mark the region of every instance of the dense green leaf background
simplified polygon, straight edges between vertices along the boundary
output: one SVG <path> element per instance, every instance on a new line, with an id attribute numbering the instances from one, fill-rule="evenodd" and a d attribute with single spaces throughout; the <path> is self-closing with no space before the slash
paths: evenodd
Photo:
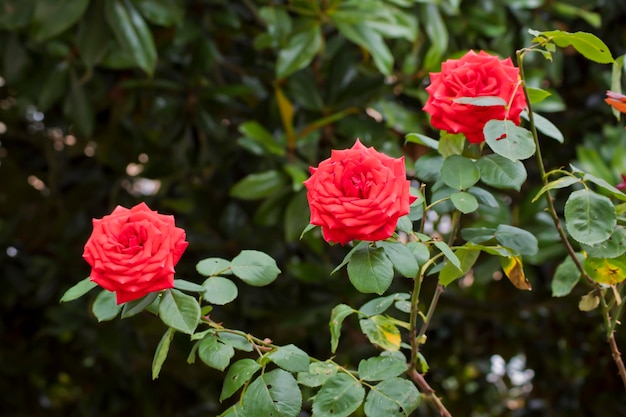
<path id="1" fill-rule="evenodd" d="M 438 71 L 441 61 L 474 47 L 509 56 L 531 40 L 527 29 L 589 31 L 604 39 L 616 58 L 626 53 L 626 6 L 619 1 L 547 0 L 320 0 L 265 1 L 261 0 L 1 0 L 0 5 L 0 383 L 0 413 L 4 416 L 215 416 L 233 404 L 233 398 L 219 403 L 224 373 L 186 360 L 192 342 L 182 333 L 167 339 L 170 353 L 156 381 L 151 380 L 152 357 L 165 329 L 159 320 L 145 313 L 125 320 L 97 322 L 90 307 L 94 302 L 101 318 L 108 305 L 91 293 L 77 301 L 59 304 L 62 293 L 90 273 L 81 256 L 93 219 L 109 213 L 118 203 L 128 207 L 144 200 L 154 209 L 176 216 L 177 225 L 186 229 L 190 246 L 177 267 L 178 277 L 200 284 L 206 280 L 195 271 L 196 261 L 209 257 L 233 258 L 242 250 L 263 250 L 275 257 L 283 274 L 270 286 L 257 289 L 237 280 L 238 300 L 215 308 L 211 317 L 283 345 L 293 344 L 322 359 L 330 355 L 328 323 L 332 306 L 342 303 L 355 307 L 372 298 L 355 292 L 344 269 L 329 277 L 349 248 L 325 246 L 317 230 L 298 239 L 308 220 L 301 182 L 308 177 L 308 167 L 327 157 L 331 148 L 349 148 L 356 138 L 393 156 L 406 155 L 409 166 L 428 149 L 414 144 L 404 146 L 404 134 L 414 132 L 437 138 L 422 110 L 429 71 Z M 530 201 L 540 184 L 532 159 L 524 161 L 529 179 L 518 194 L 514 189 L 479 209 L 474 227 L 519 226 L 536 234 L 540 248 L 527 272 L 534 291 L 520 292 L 498 274 L 499 265 L 477 260 L 472 286 L 452 283 L 443 295 L 423 352 L 431 369 L 427 377 L 455 416 L 625 416 L 624 392 L 603 339 L 599 315 L 577 311 L 583 288 L 564 298 L 552 298 L 551 279 L 563 256 L 540 205 Z M 534 107 L 563 131 L 566 145 L 542 136 L 545 156 L 550 166 L 566 166 L 571 161 L 613 185 L 626 170 L 626 136 L 602 100 L 611 82 L 610 65 L 592 64 L 569 49 L 555 54 L 553 64 L 534 54 L 527 58 L 529 83 L 554 93 Z M 356 368 L 362 358 L 375 355 L 353 316 L 346 317 L 336 360 Z M 514 374 L 522 358 L 535 377 L 520 385 Z M 509 365 L 509 374 L 494 375 L 493 355 L 500 355 Z M 397 275 L 389 291 L 407 293 L 409 281 Z M 439 175 L 439 165 L 428 168 L 425 158 L 416 175 Z M 303 385 L 303 416 L 310 415 L 309 393 Z M 626 331 L 619 329 L 618 342 L 626 351 Z M 415 399 L 398 398 L 406 409 L 412 409 Z M 424 405 L 412 415 L 433 415 Z M 374 407 L 379 399 L 369 396 L 364 406 Z M 565 198 L 557 198 L 558 209 L 563 210 Z M 468 191 L 480 201 L 475 186 Z M 453 184 L 459 191 L 470 184 Z"/>

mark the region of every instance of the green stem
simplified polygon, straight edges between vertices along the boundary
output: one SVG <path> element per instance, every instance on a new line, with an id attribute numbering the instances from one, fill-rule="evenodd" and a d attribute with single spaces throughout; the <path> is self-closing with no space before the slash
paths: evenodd
<path id="1" fill-rule="evenodd" d="M 416 337 L 417 343 L 417 348 L 415 354 L 415 358 L 419 350 L 419 346 L 420 342 L 423 338 L 430 324 L 433 315 L 438 303 L 439 299 L 441 295 L 444 291 L 444 287 L 439 283 L 434 293 L 425 319 Z"/>
<path id="2" fill-rule="evenodd" d="M 621 354 L 616 343 L 614 336 L 614 329 L 617 318 L 613 324 L 609 312 L 609 308 L 600 287 L 598 283 L 591 279 L 584 269 L 584 268 L 562 227 L 561 222 L 556 211 L 550 189 L 545 194 L 546 201 L 548 205 L 548 209 L 561 240 L 565 246 L 570 257 L 587 282 L 588 282 L 595 288 L 599 295 L 601 302 L 603 319 L 607 330 L 607 337 L 610 347 L 613 359 L 618 369 L 619 374 L 626 388 L 626 368 L 621 358 Z M 525 79 L 523 63 L 523 59 L 526 52 L 523 50 L 518 50 L 516 54 L 524 95 L 527 103 L 528 115 L 532 134 L 536 149 L 536 156 L 543 185 L 546 186 L 548 181 L 544 165 L 544 161 L 542 156 L 529 95 L 525 85 Z"/>

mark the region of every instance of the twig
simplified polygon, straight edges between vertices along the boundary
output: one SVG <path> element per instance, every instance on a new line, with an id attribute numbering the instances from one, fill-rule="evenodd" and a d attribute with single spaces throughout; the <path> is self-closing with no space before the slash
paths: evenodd
<path id="1" fill-rule="evenodd" d="M 451 413 L 445 407 L 440 398 L 436 396 L 434 389 L 428 384 L 423 375 L 418 372 L 414 369 L 411 369 L 409 374 L 412 379 L 421 390 L 422 394 L 426 401 L 432 404 L 442 417 L 452 417 Z"/>
<path id="2" fill-rule="evenodd" d="M 603 314 L 602 315 L 607 331 L 607 339 L 611 349 L 612 357 L 618 369 L 619 374 L 626 389 L 626 368 L 621 358 L 621 354 L 614 338 L 614 329 L 620 314 L 615 319 L 614 325 L 609 313 L 610 308 L 608 306 L 598 283 L 593 280 L 584 269 L 583 265 L 578 257 L 562 227 L 561 222 L 556 211 L 550 191 L 549 189 L 545 194 L 549 211 L 561 240 L 565 246 L 570 257 L 586 281 L 590 283 L 597 291 L 599 295 Z M 536 146 L 536 156 L 543 184 L 545 186 L 548 182 L 542 156 L 530 100 L 527 90 L 523 84 L 523 90 L 527 104 L 529 121 L 534 142 Z M 522 50 L 518 50 L 516 54 L 522 83 L 525 83 L 523 64 L 523 58 L 526 53 Z"/>
<path id="3" fill-rule="evenodd" d="M 608 339 L 609 346 L 610 346 L 613 359 L 618 368 L 619 374 L 624 384 L 626 389 L 626 368 L 622 360 L 620 351 L 619 350 L 614 336 L 614 332 L 611 332 Z"/>

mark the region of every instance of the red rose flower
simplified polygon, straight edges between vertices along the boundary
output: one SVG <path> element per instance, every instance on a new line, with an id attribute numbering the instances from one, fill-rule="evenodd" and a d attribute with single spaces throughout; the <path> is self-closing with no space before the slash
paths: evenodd
<path id="1" fill-rule="evenodd" d="M 483 128 L 488 121 L 493 119 L 502 120 L 510 120 L 519 125 L 521 112 L 526 106 L 526 101 L 522 89 L 519 85 L 519 69 L 514 67 L 510 58 L 502 60 L 483 51 L 477 53 L 471 50 L 458 60 L 451 59 L 444 62 L 440 73 L 430 73 L 431 83 L 425 90 L 430 94 L 423 110 L 431 115 L 431 123 L 434 127 L 452 133 L 463 133 L 470 143 L 480 143 L 484 141 Z M 468 97 L 473 98 L 483 96 L 495 96 L 503 99 L 508 105 L 482 106 L 454 102 L 457 98 Z"/>
<path id="2" fill-rule="evenodd" d="M 311 167 L 312 176 L 303 183 L 307 189 L 307 196 L 311 213 L 310 224 L 321 226 L 324 239 L 329 242 L 344 244 L 352 240 L 376 241 L 388 238 L 392 235 L 396 227 L 398 218 L 409 213 L 409 205 L 417 198 L 409 194 L 410 183 L 406 178 L 404 158 L 395 159 L 366 147 L 357 140 L 353 147 L 345 150 L 333 150 L 330 158 L 321 162 L 317 168 Z"/>
<path id="3" fill-rule="evenodd" d="M 119 206 L 110 214 L 100 219 L 93 219 L 93 232 L 85 245 L 83 257 L 92 267 L 90 279 L 107 290 L 116 292 L 116 298 L 118 304 L 138 299 L 149 293 L 173 287 L 174 275 L 174 268 L 188 245 L 185 239 L 185 231 L 175 226 L 173 216 L 163 215 L 149 209 L 144 202 L 130 209 Z"/>

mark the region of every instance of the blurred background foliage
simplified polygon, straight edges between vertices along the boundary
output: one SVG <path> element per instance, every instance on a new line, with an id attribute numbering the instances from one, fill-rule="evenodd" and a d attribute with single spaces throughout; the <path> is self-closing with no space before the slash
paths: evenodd
<path id="1" fill-rule="evenodd" d="M 195 416 L 218 415 L 226 406 L 218 402 L 222 375 L 202 365 L 185 363 L 190 343 L 179 334 L 158 381 L 150 381 L 151 357 L 164 328 L 148 316 L 97 324 L 89 312 L 89 297 L 60 306 L 61 293 L 90 273 L 80 254 L 91 229 L 91 218 L 106 215 L 118 204 L 129 207 L 141 201 L 162 212 L 175 214 L 177 225 L 186 229 L 190 246 L 177 268 L 178 276 L 198 282 L 194 264 L 206 256 L 234 257 L 241 249 L 261 249 L 276 257 L 284 274 L 268 288 L 241 288 L 238 301 L 214 311 L 213 318 L 281 344 L 294 343 L 321 359 L 329 356 L 328 318 L 332 307 L 341 302 L 357 306 L 368 299 L 351 288 L 342 272 L 328 277 L 348 248 L 327 246 L 315 232 L 298 239 L 308 220 L 305 194 L 301 182 L 330 149 L 350 147 L 356 138 L 393 156 L 407 155 L 408 170 L 425 149 L 403 145 L 406 132 L 435 135 L 422 111 L 429 71 L 438 71 L 441 62 L 474 47 L 509 57 L 530 41 L 527 29 L 592 32 L 604 40 L 617 58 L 626 52 L 626 3 L 608 0 L 235 0 L 0 0 L 0 341 L 0 414 L 7 416 L 117 416 L 140 415 Z M 542 246 L 539 254 L 527 267 L 534 291 L 521 292 L 505 281 L 491 261 L 478 264 L 470 277 L 446 289 L 423 352 L 431 366 L 429 380 L 455 416 L 626 416 L 625 394 L 606 346 L 599 314 L 578 312 L 577 305 L 585 287 L 562 299 L 551 298 L 550 279 L 562 255 L 540 204 L 529 204 L 539 182 L 531 160 L 525 162 L 531 176 L 521 193 L 502 194 L 499 208 L 483 209 L 474 225 L 508 223 L 536 231 Z M 615 184 L 626 169 L 626 135 L 602 100 L 611 83 L 611 67 L 589 63 L 569 49 L 556 54 L 552 64 L 533 54 L 527 58 L 529 83 L 554 92 L 537 110 L 557 124 L 567 137 L 564 146 L 545 138 L 545 156 L 549 167 L 566 166 L 571 162 Z M 354 323 L 347 320 L 337 361 L 353 366 L 372 350 Z M 409 282 L 398 278 L 392 290 L 407 291 Z M 618 344 L 626 351 L 626 331 L 619 329 Z M 425 416 L 432 412 L 423 406 L 415 414 Z"/>

